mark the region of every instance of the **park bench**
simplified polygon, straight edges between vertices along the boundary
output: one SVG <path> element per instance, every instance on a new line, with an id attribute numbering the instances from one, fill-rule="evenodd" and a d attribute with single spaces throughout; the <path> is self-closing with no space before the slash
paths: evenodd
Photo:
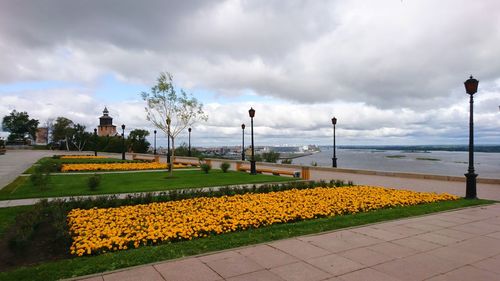
<path id="1" fill-rule="evenodd" d="M 159 157 L 161 156 L 157 155 L 148 156 L 142 155 L 138 155 L 135 153 L 132 154 L 132 159 L 135 160 L 150 161 L 155 162 L 159 162 Z"/>
<path id="2" fill-rule="evenodd" d="M 264 168 L 255 169 L 258 174 L 267 173 L 280 176 L 282 175 L 286 175 L 296 177 L 301 174 L 293 171 L 286 170 L 268 169 Z M 246 166 L 242 166 L 237 169 L 240 171 L 246 172 L 250 171 L 250 167 Z"/>

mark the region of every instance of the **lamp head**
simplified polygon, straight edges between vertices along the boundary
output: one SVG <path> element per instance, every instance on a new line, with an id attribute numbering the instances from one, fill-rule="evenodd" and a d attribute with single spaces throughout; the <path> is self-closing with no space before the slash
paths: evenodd
<path id="1" fill-rule="evenodd" d="M 189 134 L 192 130 L 191 128 L 188 128 L 188 129 Z"/>
<path id="2" fill-rule="evenodd" d="M 472 74 L 469 79 L 464 82 L 465 87 L 466 91 L 466 93 L 472 95 L 476 93 L 477 92 L 478 84 L 479 81 L 473 78 Z"/>
<path id="3" fill-rule="evenodd" d="M 126 129 L 125 128 L 125 125 L 123 123 L 121 126 L 122 130 Z"/>
<path id="4" fill-rule="evenodd" d="M 249 111 L 249 115 L 252 119 L 255 115 L 255 111 L 252 107 Z"/>
<path id="5" fill-rule="evenodd" d="M 245 124 L 242 124 L 241 127 L 244 131 L 245 128 Z"/>
<path id="6" fill-rule="evenodd" d="M 337 118 L 333 117 L 331 120 L 333 125 L 336 125 L 337 121 Z"/>

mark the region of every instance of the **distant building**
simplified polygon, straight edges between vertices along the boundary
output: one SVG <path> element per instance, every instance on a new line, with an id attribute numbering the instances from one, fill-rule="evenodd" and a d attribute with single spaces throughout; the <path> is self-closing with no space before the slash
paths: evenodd
<path id="1" fill-rule="evenodd" d="M 116 130 L 116 126 L 112 124 L 113 118 L 109 116 L 109 112 L 107 108 L 105 107 L 103 111 L 103 116 L 99 117 L 100 125 L 99 123 L 97 134 L 98 132 L 98 136 L 114 136 L 117 134 Z"/>
<path id="2" fill-rule="evenodd" d="M 36 133 L 36 137 L 35 144 L 38 145 L 47 145 L 48 143 L 48 128 L 46 127 L 38 127 Z"/>

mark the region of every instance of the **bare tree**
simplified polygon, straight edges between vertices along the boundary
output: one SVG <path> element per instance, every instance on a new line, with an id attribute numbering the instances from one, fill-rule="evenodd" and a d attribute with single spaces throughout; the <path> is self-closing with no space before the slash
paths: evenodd
<path id="1" fill-rule="evenodd" d="M 162 72 L 157 80 L 157 84 L 151 88 L 151 92 L 142 92 L 141 95 L 146 104 L 145 110 L 147 114 L 147 120 L 151 122 L 156 128 L 163 131 L 172 142 L 172 159 L 171 164 L 173 164 L 175 157 L 175 138 L 188 127 L 199 121 L 206 121 L 208 118 L 203 109 L 203 105 L 195 98 L 188 94 L 181 88 L 179 95 L 173 85 L 172 75 L 167 72 Z"/>

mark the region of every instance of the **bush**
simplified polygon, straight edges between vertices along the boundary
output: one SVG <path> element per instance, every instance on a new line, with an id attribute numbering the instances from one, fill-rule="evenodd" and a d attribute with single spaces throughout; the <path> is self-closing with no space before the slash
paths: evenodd
<path id="1" fill-rule="evenodd" d="M 311 164 L 311 166 L 318 166 L 318 163 L 314 161 L 312 161 Z"/>
<path id="2" fill-rule="evenodd" d="M 43 191 L 47 189 L 50 181 L 50 165 L 48 165 L 44 163 L 37 166 L 35 166 L 34 170 L 30 177 L 30 179 L 33 185 Z"/>
<path id="3" fill-rule="evenodd" d="M 225 174 L 228 170 L 230 166 L 231 165 L 227 162 L 223 162 L 224 163 L 221 163 L 220 168 Z"/>
<path id="4" fill-rule="evenodd" d="M 281 153 L 274 152 L 273 151 L 266 153 L 262 153 L 262 158 L 266 161 L 264 162 L 276 163 L 279 158 L 280 154 Z"/>
<path id="5" fill-rule="evenodd" d="M 281 164 L 292 164 L 292 159 L 283 159 L 281 162 Z"/>
<path id="6" fill-rule="evenodd" d="M 95 191 L 100 184 L 101 180 L 101 179 L 100 175 L 96 174 L 93 174 L 95 175 L 89 177 L 87 182 L 88 186 L 91 191 Z"/>
<path id="7" fill-rule="evenodd" d="M 200 165 L 201 170 L 205 172 L 207 175 L 211 169 L 212 168 L 210 164 L 204 163 Z"/>

